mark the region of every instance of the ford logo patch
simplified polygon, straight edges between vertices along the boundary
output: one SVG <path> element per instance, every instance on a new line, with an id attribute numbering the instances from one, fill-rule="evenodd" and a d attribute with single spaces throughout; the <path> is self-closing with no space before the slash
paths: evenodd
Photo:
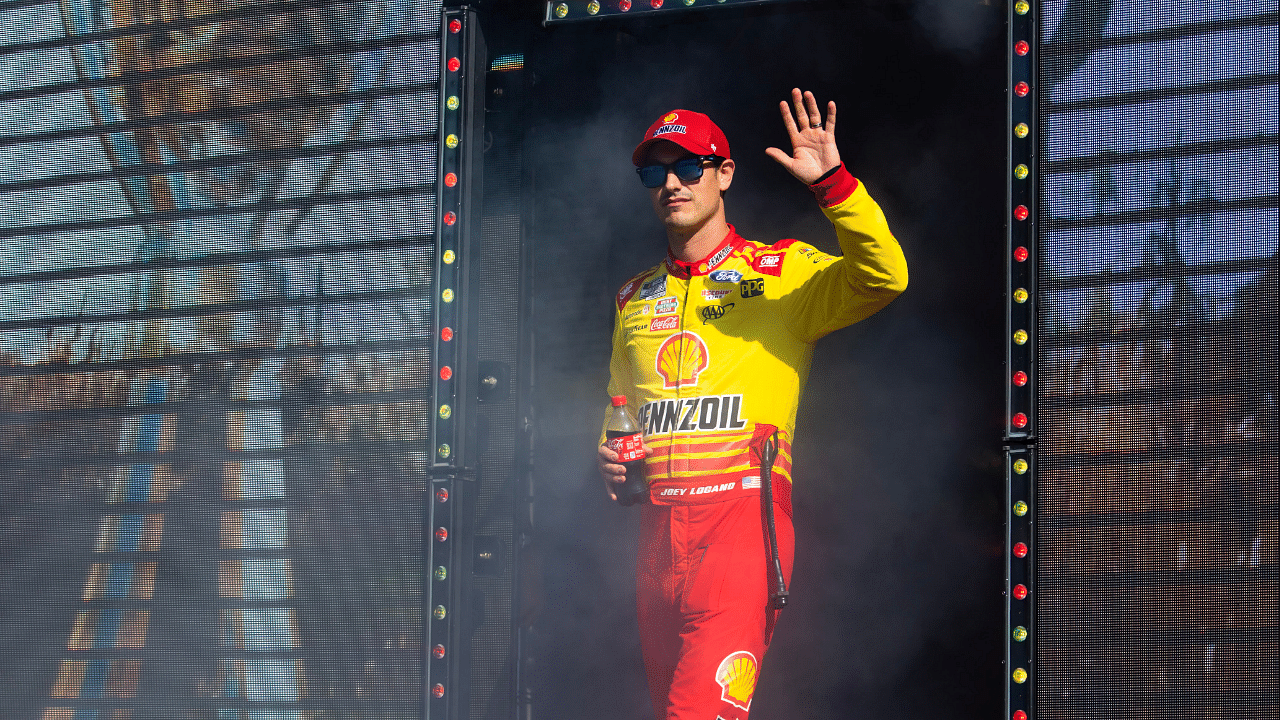
<path id="1" fill-rule="evenodd" d="M 710 280 L 716 282 L 725 282 L 738 283 L 742 278 L 742 274 L 734 270 L 717 270 L 710 274 Z"/>

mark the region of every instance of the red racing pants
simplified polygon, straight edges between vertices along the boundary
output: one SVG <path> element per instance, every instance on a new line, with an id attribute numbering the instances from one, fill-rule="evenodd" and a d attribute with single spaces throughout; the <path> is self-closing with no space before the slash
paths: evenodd
<path id="1" fill-rule="evenodd" d="M 760 496 L 750 496 L 703 505 L 642 505 L 637 577 L 638 615 L 642 648 L 652 700 L 659 720 L 747 720 L 762 661 L 780 611 L 768 609 L 774 581 Z M 793 565 L 794 535 L 790 514 L 790 482 L 775 482 L 775 507 L 778 547 L 784 576 L 789 584 Z"/>

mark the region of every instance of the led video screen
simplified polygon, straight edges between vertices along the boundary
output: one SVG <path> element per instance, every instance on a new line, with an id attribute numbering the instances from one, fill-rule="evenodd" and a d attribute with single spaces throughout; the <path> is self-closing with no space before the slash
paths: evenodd
<path id="1" fill-rule="evenodd" d="M 427 468 L 434 212 L 441 10 L 436 0 L 184 3 L 89 0 L 0 2 L 0 565 L 0 718 L 408 718 L 421 716 L 422 497 Z"/>
<path id="2" fill-rule="evenodd" d="M 1038 718 L 1103 718 L 1280 717 L 1280 624 L 1277 577 L 1278 459 L 1277 392 L 1278 159 L 1278 17 L 1275 3 L 1162 5 L 1051 2 L 1036 6 L 1041 27 L 1039 237 L 1039 435 L 1036 489 L 1033 653 L 1035 713 Z"/>

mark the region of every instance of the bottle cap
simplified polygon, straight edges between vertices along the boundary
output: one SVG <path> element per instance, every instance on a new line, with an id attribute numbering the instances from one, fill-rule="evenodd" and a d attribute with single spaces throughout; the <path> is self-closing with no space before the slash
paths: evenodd
<path id="1" fill-rule="evenodd" d="M 625 395 L 619 395 L 615 396 L 612 396 L 612 406 L 615 407 L 625 406 L 627 403 L 627 399 Z"/>

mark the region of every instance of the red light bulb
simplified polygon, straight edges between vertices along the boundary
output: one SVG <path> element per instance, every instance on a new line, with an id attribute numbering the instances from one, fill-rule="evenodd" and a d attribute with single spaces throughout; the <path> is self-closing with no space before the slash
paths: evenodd
<path id="1" fill-rule="evenodd" d="M 661 8 L 663 4 L 663 0 L 650 0 L 650 5 L 653 9 L 657 9 Z"/>
<path id="2" fill-rule="evenodd" d="M 1012 590 L 1012 593 L 1015 599 L 1022 600 L 1026 598 L 1028 594 L 1028 590 L 1026 586 L 1022 584 L 1016 584 Z"/>
<path id="3" fill-rule="evenodd" d="M 448 533 L 447 529 L 443 527 L 439 527 L 435 532 L 435 537 L 438 542 L 442 542 L 446 541 L 448 537 Z"/>
<path id="4" fill-rule="evenodd" d="M 433 697 L 438 699 L 443 697 L 445 690 L 443 684 L 438 683 L 433 686 L 432 691 Z"/>
<path id="5" fill-rule="evenodd" d="M 618 5 L 618 9 L 622 12 L 627 12 L 631 9 L 632 5 L 632 0 L 619 0 Z"/>
<path id="6" fill-rule="evenodd" d="M 455 224 L 457 220 L 456 214 L 452 212 L 446 212 L 443 217 L 443 221 L 445 225 L 451 226 Z"/>
<path id="7" fill-rule="evenodd" d="M 440 379 L 446 381 L 451 379 L 453 373 L 452 369 L 448 366 L 443 366 L 440 370 Z"/>
<path id="8" fill-rule="evenodd" d="M 436 490 L 435 496 L 438 503 L 442 503 L 446 502 L 449 498 L 449 491 L 445 488 L 440 488 Z"/>
<path id="9" fill-rule="evenodd" d="M 1025 558 L 1029 551 L 1028 547 L 1025 543 L 1019 542 L 1013 545 L 1012 551 L 1016 558 Z M 438 536 L 439 531 L 437 533 Z"/>
<path id="10" fill-rule="evenodd" d="M 1019 97 L 1024 97 L 1028 94 L 1030 89 L 1029 86 L 1026 82 L 1020 81 L 1014 85 L 1014 93 Z"/>
<path id="11" fill-rule="evenodd" d="M 448 60 L 447 65 L 449 72 L 457 72 L 460 68 L 461 63 L 457 57 L 453 57 Z"/>
<path id="12" fill-rule="evenodd" d="M 1028 720 L 1027 714 L 1022 710 L 1018 710 L 1013 713 L 1012 720 Z"/>
<path id="13" fill-rule="evenodd" d="M 1023 371 L 1017 371 L 1013 374 L 1012 381 L 1015 386 L 1021 387 L 1026 385 L 1028 381 L 1028 375 Z"/>
<path id="14" fill-rule="evenodd" d="M 1027 416 L 1023 413 L 1017 413 L 1010 419 L 1013 426 L 1020 429 L 1025 427 L 1028 422 Z"/>
<path id="15" fill-rule="evenodd" d="M 458 176 L 454 173 L 450 172 L 445 175 L 444 182 L 447 187 L 453 187 L 457 185 L 458 180 Z"/>
<path id="16" fill-rule="evenodd" d="M 1015 44 L 1014 49 L 1016 54 L 1020 56 L 1024 56 L 1028 54 L 1029 50 L 1029 44 L 1024 40 L 1020 40 Z"/>
<path id="17" fill-rule="evenodd" d="M 1025 246 L 1019 246 L 1013 251 L 1014 259 L 1018 262 L 1025 262 L 1029 256 L 1029 252 Z"/>
<path id="18" fill-rule="evenodd" d="M 1019 221 L 1025 221 L 1029 216 L 1029 209 L 1024 205 L 1017 205 L 1014 210 L 1014 216 Z"/>
<path id="19" fill-rule="evenodd" d="M 443 659 L 446 654 L 446 649 L 442 644 L 438 644 L 433 647 L 432 654 L 437 659 Z"/>
<path id="20" fill-rule="evenodd" d="M 454 336 L 453 330 L 449 327 L 443 327 L 440 332 L 440 337 L 442 341 L 447 342 L 451 341 Z"/>
<path id="21" fill-rule="evenodd" d="M 460 32 L 462 28 L 462 24 L 460 20 L 456 19 L 452 19 L 449 23 L 449 33 L 456 34 Z"/>

